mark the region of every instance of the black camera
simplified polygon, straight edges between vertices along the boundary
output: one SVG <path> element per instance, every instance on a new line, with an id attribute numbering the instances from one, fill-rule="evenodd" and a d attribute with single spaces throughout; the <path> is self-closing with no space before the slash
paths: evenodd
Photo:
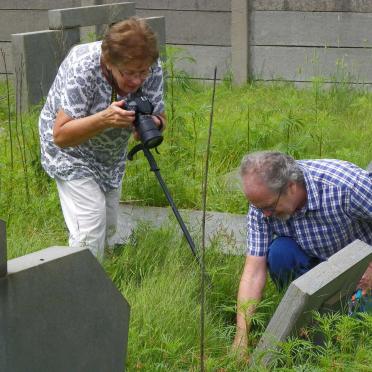
<path id="1" fill-rule="evenodd" d="M 153 106 L 149 100 L 144 96 L 139 96 L 130 100 L 125 103 L 124 108 L 126 110 L 135 112 L 135 116 L 134 125 L 139 134 L 140 139 L 143 144 L 146 148 L 153 148 L 159 146 L 163 140 L 163 137 L 160 131 L 157 127 L 154 121 L 151 116 L 153 110 Z"/>

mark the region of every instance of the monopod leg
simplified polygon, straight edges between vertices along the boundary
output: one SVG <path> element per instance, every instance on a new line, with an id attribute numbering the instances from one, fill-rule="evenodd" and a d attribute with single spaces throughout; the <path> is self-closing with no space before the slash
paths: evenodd
<path id="1" fill-rule="evenodd" d="M 197 253 L 195 245 L 191 237 L 175 204 L 165 183 L 160 173 L 160 171 L 152 154 L 148 149 L 144 147 L 143 150 L 146 157 L 150 165 L 150 169 L 154 172 L 163 191 L 167 199 L 168 203 L 169 203 L 178 222 L 189 245 L 195 258 L 196 258 L 200 266 L 201 264 L 200 259 Z"/>
<path id="2" fill-rule="evenodd" d="M 170 205 L 177 220 L 188 243 L 194 256 L 203 272 L 203 275 L 206 279 L 209 287 L 211 287 L 211 280 L 207 273 L 204 272 L 202 263 L 193 240 L 187 229 L 179 212 L 161 175 L 160 171 L 154 158 L 152 154 L 149 149 L 145 147 L 141 142 L 133 148 L 128 154 L 128 159 L 132 160 L 134 155 L 141 150 L 143 151 L 150 165 L 150 169 L 154 172 L 163 191 Z"/>

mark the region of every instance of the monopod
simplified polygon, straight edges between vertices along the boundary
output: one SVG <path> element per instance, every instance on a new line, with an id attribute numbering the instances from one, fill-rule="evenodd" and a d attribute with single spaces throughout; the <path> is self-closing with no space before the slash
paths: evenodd
<path id="1" fill-rule="evenodd" d="M 193 240 L 179 212 L 161 175 L 160 170 L 151 152 L 143 143 L 139 143 L 130 150 L 127 156 L 128 160 L 133 160 L 133 156 L 139 151 L 143 151 L 145 156 L 148 161 L 150 166 L 150 170 L 154 172 L 161 187 L 167 199 L 177 220 L 188 243 L 192 252 L 200 267 L 203 267 L 195 245 Z"/>

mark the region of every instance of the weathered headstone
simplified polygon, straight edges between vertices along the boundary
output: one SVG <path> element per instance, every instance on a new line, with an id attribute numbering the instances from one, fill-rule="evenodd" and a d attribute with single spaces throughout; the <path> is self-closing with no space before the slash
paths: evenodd
<path id="1" fill-rule="evenodd" d="M 6 225 L 4 221 L 0 220 L 0 278 L 4 277 L 7 273 L 7 255 L 6 236 Z"/>
<path id="2" fill-rule="evenodd" d="M 27 110 L 29 106 L 41 103 L 43 98 L 47 96 L 49 89 L 53 82 L 60 64 L 71 47 L 80 41 L 79 29 L 71 29 L 69 30 L 47 30 L 34 32 L 14 34 L 12 36 L 12 46 L 15 75 L 16 97 L 17 103 L 22 111 Z"/>
<path id="3" fill-rule="evenodd" d="M 99 5 L 86 6 L 61 9 L 52 9 L 48 11 L 49 25 L 49 29 L 53 29 L 57 30 L 96 25 L 109 24 L 120 21 L 135 15 L 135 2 L 127 2 L 125 3 L 119 3 Z"/>
<path id="4" fill-rule="evenodd" d="M 22 110 L 27 110 L 29 106 L 40 103 L 46 96 L 55 77 L 60 64 L 65 57 L 72 46 L 80 42 L 80 32 L 79 27 L 94 25 L 106 24 L 127 18 L 135 14 L 135 8 L 134 3 L 124 3 L 120 4 L 111 4 L 81 7 L 62 9 L 55 9 L 48 11 L 49 26 L 49 30 L 17 34 L 12 34 L 12 43 L 14 67 L 15 71 L 17 99 Z"/>
<path id="5" fill-rule="evenodd" d="M 59 66 L 72 46 L 80 42 L 80 27 L 106 25 L 123 20 L 135 15 L 135 2 L 123 2 L 118 3 L 52 10 L 48 10 L 49 30 L 17 34 L 12 34 L 12 46 L 18 106 L 22 111 L 27 110 L 30 105 L 38 104 L 45 98 L 56 75 Z M 160 49 L 165 56 L 165 17 L 151 17 L 147 20 L 158 37 Z"/>
<path id="6" fill-rule="evenodd" d="M 208 245 L 217 238 L 222 244 L 224 252 L 230 254 L 244 254 L 246 247 L 246 216 L 236 214 L 217 212 L 207 212 L 206 217 L 206 244 Z M 144 207 L 121 203 L 119 207 L 117 235 L 115 237 L 115 243 L 124 243 L 139 223 L 144 222 L 156 227 L 161 227 L 164 223 L 168 223 L 172 217 L 171 208 L 151 207 Z M 202 211 L 188 210 L 179 210 L 190 232 L 194 236 L 201 236 L 202 216 Z"/>
<path id="7" fill-rule="evenodd" d="M 8 261 L 8 275 L 0 279 L 0 371 L 23 372 L 38 372 L 43 371 L 64 372 L 68 371 L 91 372 L 113 371 L 122 372 L 125 368 L 129 319 L 129 305 L 105 273 L 101 266 L 88 249 L 76 249 L 65 247 L 52 247 Z"/>
<path id="8" fill-rule="evenodd" d="M 332 256 L 326 261 L 321 263 L 308 272 L 291 283 L 277 309 L 267 327 L 254 353 L 253 361 L 257 361 L 262 353 L 266 352 L 263 360 L 266 364 L 270 359 L 270 353 L 266 353 L 271 349 L 274 349 L 278 342 L 284 341 L 291 335 L 295 334 L 308 323 L 312 316 L 312 312 L 316 310 L 323 311 L 338 310 L 347 303 L 347 300 L 355 290 L 357 284 L 372 258 L 372 246 L 369 245 L 359 240 L 356 240 Z"/>

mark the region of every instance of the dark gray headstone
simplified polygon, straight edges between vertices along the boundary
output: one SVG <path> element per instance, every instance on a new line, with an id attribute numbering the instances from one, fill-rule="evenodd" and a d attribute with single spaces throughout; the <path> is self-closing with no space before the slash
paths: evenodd
<path id="1" fill-rule="evenodd" d="M 6 225 L 4 221 L 0 219 L 0 278 L 5 276 L 7 273 L 7 251 L 6 232 Z"/>
<path id="2" fill-rule="evenodd" d="M 236 214 L 217 212 L 207 212 L 206 217 L 206 245 L 209 247 L 210 243 L 218 239 L 224 252 L 228 254 L 244 254 L 246 250 L 246 216 Z M 118 212 L 118 224 L 117 233 L 113 240 L 112 244 L 116 243 L 121 244 L 125 242 L 139 223 L 143 222 L 148 223 L 155 227 L 159 227 L 164 224 L 168 224 L 171 218 L 173 218 L 170 207 L 143 207 L 130 204 L 121 203 Z M 190 210 L 179 210 L 180 213 L 186 225 L 193 236 L 200 237 L 203 215 L 202 211 Z"/>
<path id="3" fill-rule="evenodd" d="M 325 311 L 334 310 L 338 310 L 347 303 L 347 300 L 355 290 L 357 284 L 372 259 L 372 246 L 369 245 L 359 240 L 356 240 L 332 256 L 327 261 L 320 264 L 291 283 L 277 309 L 267 327 L 255 351 L 253 360 L 257 359 L 258 355 L 262 352 L 276 347 L 277 343 L 285 340 L 291 335 L 295 334 L 308 323 L 312 316 L 312 312 L 316 310 Z M 270 360 L 270 354 L 265 357 L 264 361 Z"/>
<path id="4" fill-rule="evenodd" d="M 129 306 L 127 302 L 108 277 L 101 266 L 88 249 L 76 249 L 65 247 L 52 247 L 8 261 L 8 275 L 0 280 L 0 371 L 19 372 L 25 371 L 30 372 L 50 371 L 57 372 L 75 371 L 80 372 L 124 371 L 127 343 L 129 319 Z"/>
<path id="5" fill-rule="evenodd" d="M 151 28 L 156 35 L 157 37 L 160 53 L 163 61 L 164 60 L 166 59 L 166 36 L 165 21 L 165 17 L 161 16 L 157 17 L 148 17 L 144 18 Z"/>
<path id="6" fill-rule="evenodd" d="M 55 30 L 79 27 L 86 26 L 108 24 L 120 21 L 135 15 L 135 2 L 127 2 L 125 3 L 119 3 L 99 5 L 88 6 L 60 9 L 53 9 L 48 11 L 49 24 L 49 28 Z"/>
<path id="7" fill-rule="evenodd" d="M 12 35 L 12 39 L 13 57 L 15 73 L 15 82 L 17 94 L 17 101 L 22 111 L 27 110 L 30 105 L 39 104 L 47 95 L 54 80 L 60 64 L 66 55 L 69 49 L 80 41 L 79 29 L 71 29 L 62 31 L 52 30 L 39 31 Z"/>

